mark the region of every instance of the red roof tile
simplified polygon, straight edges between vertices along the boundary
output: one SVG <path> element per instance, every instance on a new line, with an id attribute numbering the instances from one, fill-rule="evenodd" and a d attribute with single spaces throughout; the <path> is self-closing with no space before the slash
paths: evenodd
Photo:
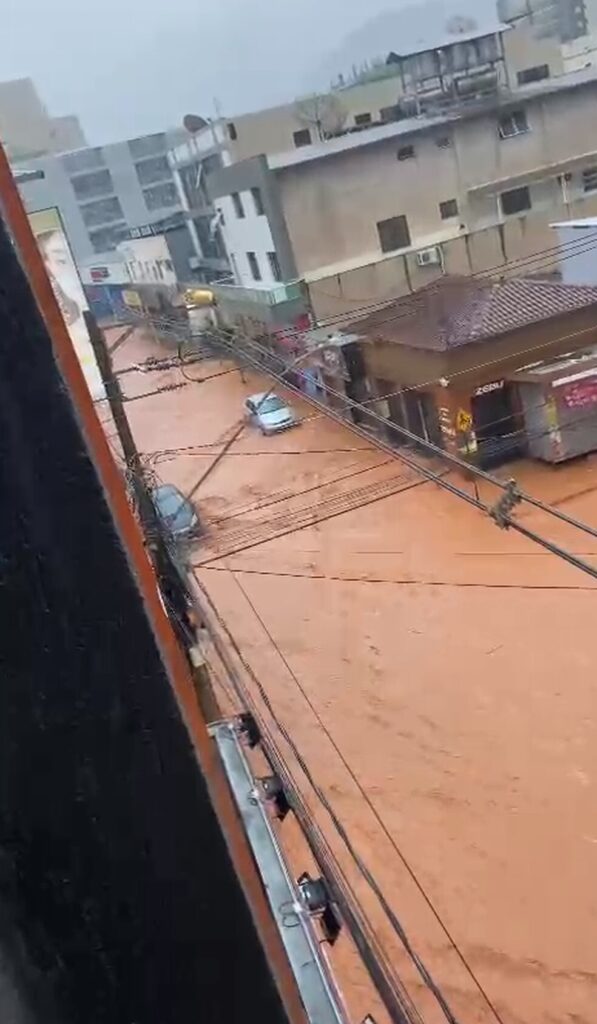
<path id="1" fill-rule="evenodd" d="M 483 341 L 597 303 L 597 287 L 571 285 L 555 281 L 530 278 L 512 278 L 497 282 L 481 278 L 446 277 L 412 295 L 403 297 L 362 319 L 351 323 L 350 330 L 370 337 L 381 338 L 411 347 L 443 351 Z"/>

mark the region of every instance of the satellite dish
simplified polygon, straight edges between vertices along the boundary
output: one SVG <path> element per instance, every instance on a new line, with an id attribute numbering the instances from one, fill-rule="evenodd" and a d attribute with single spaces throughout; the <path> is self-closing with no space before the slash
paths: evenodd
<path id="1" fill-rule="evenodd" d="M 183 121 L 184 128 L 191 134 L 195 134 L 208 126 L 208 121 L 200 115 L 190 113 L 184 116 Z"/>

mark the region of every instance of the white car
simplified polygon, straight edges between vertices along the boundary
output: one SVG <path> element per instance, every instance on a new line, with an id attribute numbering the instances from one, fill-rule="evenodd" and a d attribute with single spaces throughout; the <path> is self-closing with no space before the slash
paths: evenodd
<path id="1" fill-rule="evenodd" d="M 292 408 L 275 394 L 267 392 L 250 396 L 245 403 L 245 407 L 251 419 L 265 435 L 271 435 L 280 432 L 298 424 L 298 420 Z"/>

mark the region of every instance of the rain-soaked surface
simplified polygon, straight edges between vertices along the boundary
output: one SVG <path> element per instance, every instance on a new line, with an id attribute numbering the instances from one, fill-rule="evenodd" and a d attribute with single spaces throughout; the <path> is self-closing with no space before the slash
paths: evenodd
<path id="1" fill-rule="evenodd" d="M 336 812 L 461 1022 L 495 1021 L 495 1015 L 465 965 L 464 958 L 503 1022 L 597 1022 L 597 675 L 595 671 L 595 586 L 590 578 L 517 535 L 500 531 L 480 513 L 305 403 L 292 401 L 305 422 L 284 434 L 265 438 L 249 424 L 194 494 L 206 533 L 193 554 L 196 574 Z M 243 398 L 270 385 L 252 374 L 245 384 L 228 365 L 213 361 L 188 368 L 188 377 L 213 379 L 132 402 L 127 406 L 137 443 L 160 479 L 189 493 L 240 424 Z M 298 780 L 389 956 L 427 1022 L 443 1019 L 435 1001 L 423 989 L 384 915 L 287 750 Z M 508 468 L 527 489 L 592 524 L 597 524 L 597 462 L 589 458 L 561 468 L 524 464 Z M 354 1021 L 373 1007 L 377 1022 L 385 1021 L 349 948 L 339 945 L 333 957 Z M 527 506 L 517 513 L 525 523 L 588 558 L 597 555 L 597 541 Z M 180 371 L 122 376 L 125 391 L 132 397 L 183 379 Z M 115 352 L 120 369 L 163 350 L 137 332 Z M 297 857 L 293 827 L 285 824 L 291 857 Z M 471 493 L 472 483 L 450 478 Z"/>

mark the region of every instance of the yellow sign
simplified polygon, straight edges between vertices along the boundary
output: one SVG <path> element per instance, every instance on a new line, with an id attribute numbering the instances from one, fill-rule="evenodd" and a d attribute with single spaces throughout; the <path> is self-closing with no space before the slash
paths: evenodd
<path id="1" fill-rule="evenodd" d="M 138 292 L 131 290 L 123 290 L 122 296 L 124 304 L 130 307 L 135 308 L 142 309 L 143 305 Z"/>
<path id="2" fill-rule="evenodd" d="M 471 413 L 463 409 L 459 409 L 456 420 L 457 429 L 464 434 L 472 430 L 473 420 Z"/>

